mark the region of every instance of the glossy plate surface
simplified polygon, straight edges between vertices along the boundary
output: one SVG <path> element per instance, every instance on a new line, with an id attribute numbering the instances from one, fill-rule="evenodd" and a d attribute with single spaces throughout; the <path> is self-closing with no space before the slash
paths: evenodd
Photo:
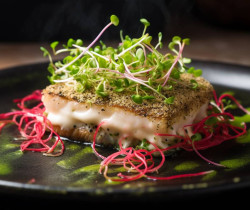
<path id="1" fill-rule="evenodd" d="M 47 157 L 39 153 L 28 152 L 22 153 L 19 148 L 19 143 L 14 139 L 18 134 L 14 125 L 8 125 L 2 131 L 0 138 L 0 193 L 5 193 L 13 195 L 26 195 L 39 197 L 52 197 L 72 199 L 84 201 L 96 199 L 104 199 L 113 197 L 118 200 L 133 199 L 145 199 L 145 197 L 150 199 L 165 200 L 177 199 L 183 196 L 187 198 L 198 196 L 215 196 L 221 193 L 250 190 L 250 139 L 245 139 L 244 142 L 237 140 L 228 141 L 218 146 L 201 152 L 205 157 L 219 163 L 225 164 L 228 168 L 220 168 L 207 163 L 192 152 L 180 151 L 173 155 L 166 158 L 166 162 L 164 166 L 159 172 L 162 176 L 167 176 L 184 173 L 193 173 L 201 171 L 214 170 L 211 174 L 203 176 L 165 181 L 156 181 L 144 179 L 128 183 L 109 183 L 98 172 L 100 161 L 93 153 L 90 146 L 65 140 L 66 151 L 61 157 Z M 37 89 L 41 89 L 48 85 L 47 74 L 47 63 L 43 63 L 0 70 L 0 113 L 7 112 L 15 107 L 12 100 L 16 98 L 21 98 L 26 95 Z M 235 97 L 241 101 L 244 106 L 250 107 L 250 68 L 242 66 L 224 64 L 220 63 L 193 61 L 192 65 L 203 70 L 204 77 L 211 81 L 215 88 L 218 94 L 225 91 L 235 91 Z M 112 153 L 111 149 L 98 148 L 100 153 L 105 154 Z M 116 169 L 112 169 L 115 175 L 117 173 Z"/>

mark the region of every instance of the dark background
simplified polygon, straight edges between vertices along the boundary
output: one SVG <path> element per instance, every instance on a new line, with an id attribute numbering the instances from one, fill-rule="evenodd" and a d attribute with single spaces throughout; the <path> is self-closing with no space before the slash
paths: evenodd
<path id="1" fill-rule="evenodd" d="M 166 36 L 170 37 L 174 35 L 178 35 L 187 37 L 198 36 L 204 31 L 199 28 L 209 27 L 216 31 L 218 29 L 243 31 L 249 34 L 250 24 L 250 1 L 246 0 L 161 0 L 108 0 L 104 1 L 96 0 L 46 0 L 26 1 L 9 0 L 1 2 L 0 23 L 1 27 L 0 31 L 0 42 L 35 42 L 54 41 L 56 40 L 63 41 L 69 38 L 80 38 L 88 40 L 92 40 L 109 21 L 110 14 L 115 14 L 120 18 L 120 22 L 119 26 L 108 30 L 101 39 L 108 40 L 119 39 L 119 32 L 122 28 L 124 33 L 134 37 L 138 36 L 142 33 L 143 27 L 139 20 L 141 18 L 147 18 L 151 24 L 149 31 L 152 35 L 156 35 L 160 31 Z"/>

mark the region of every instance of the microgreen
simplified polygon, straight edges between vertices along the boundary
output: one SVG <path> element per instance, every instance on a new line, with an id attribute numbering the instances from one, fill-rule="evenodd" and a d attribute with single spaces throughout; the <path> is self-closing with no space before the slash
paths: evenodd
<path id="1" fill-rule="evenodd" d="M 159 46 L 161 49 L 163 47 L 162 38 L 162 34 L 160 31 L 158 34 L 158 43 L 155 48 L 155 49 Z"/>
<path id="2" fill-rule="evenodd" d="M 43 47 L 40 47 L 40 50 L 43 51 L 43 56 L 45 57 L 49 55 L 49 51 Z"/>
<path id="3" fill-rule="evenodd" d="M 193 135 L 192 134 L 191 139 L 193 141 L 198 141 L 202 139 L 202 135 L 199 133 L 197 133 Z"/>
<path id="4" fill-rule="evenodd" d="M 192 74 L 196 77 L 198 77 L 202 75 L 202 70 L 200 69 L 195 69 L 194 67 L 190 67 L 187 71 L 188 73 Z M 186 62 L 183 60 L 186 64 L 188 62 Z"/>
<path id="5" fill-rule="evenodd" d="M 192 79 L 190 81 L 192 85 L 192 89 L 196 89 L 198 86 L 198 84 L 196 80 Z"/>
<path id="6" fill-rule="evenodd" d="M 149 150 L 149 147 L 150 143 L 145 139 L 143 139 L 140 143 L 140 144 L 136 146 L 137 151 L 139 149 Z"/>
<path id="7" fill-rule="evenodd" d="M 138 95 L 132 95 L 131 97 L 134 102 L 138 104 L 142 104 L 143 100 L 143 97 L 137 94 Z"/>
<path id="8" fill-rule="evenodd" d="M 167 104 L 173 104 L 174 102 L 174 96 L 172 96 L 170 97 L 165 99 L 164 102 Z"/>
<path id="9" fill-rule="evenodd" d="M 57 41 L 55 41 L 51 43 L 50 46 L 52 49 L 54 54 L 55 54 L 55 50 L 56 46 L 60 43 Z"/>
<path id="10" fill-rule="evenodd" d="M 150 25 L 150 22 L 147 22 L 149 21 L 144 18 L 143 18 L 139 20 L 141 21 L 140 22 L 144 24 L 143 36 L 145 34 L 147 27 L 151 26 Z"/>
<path id="11" fill-rule="evenodd" d="M 105 97 L 109 95 L 111 90 L 117 93 L 131 92 L 131 100 L 140 105 L 145 100 L 154 100 L 157 95 L 167 104 L 171 104 L 175 101 L 173 96 L 165 96 L 163 91 L 173 89 L 174 85 L 178 82 L 182 73 L 187 72 L 192 74 L 196 77 L 201 75 L 202 71 L 187 67 L 186 64 L 191 62 L 191 59 L 182 57 L 184 46 L 189 44 L 189 39 L 182 39 L 178 36 L 173 37 L 172 41 L 168 45 L 172 53 L 163 54 L 156 49 L 163 47 L 163 36 L 161 32 L 158 33 L 158 41 L 155 47 L 152 44 L 152 36 L 145 32 L 151 23 L 143 17 L 140 21 L 145 27 L 140 38 L 132 38 L 127 35 L 123 36 L 122 30 L 120 33 L 121 42 L 117 48 L 108 46 L 100 39 L 101 35 L 112 25 L 117 26 L 119 23 L 119 18 L 111 14 L 110 21 L 90 44 L 85 47 L 81 39 L 76 39 L 71 38 L 64 44 L 62 49 L 57 50 L 59 41 L 52 42 L 50 46 L 52 50 L 53 54 L 57 55 L 61 53 L 69 53 L 63 60 L 53 63 L 49 51 L 42 47 L 41 48 L 45 56 L 49 56 L 50 64 L 48 68 L 51 75 L 49 79 L 51 83 L 64 83 L 72 86 L 78 91 L 83 92 L 88 89 L 94 89 L 98 97 Z M 197 88 L 197 84 L 194 79 L 191 83 L 191 88 Z M 106 88 L 111 86 L 114 88 Z"/>
<path id="12" fill-rule="evenodd" d="M 110 20 L 115 26 L 118 26 L 119 22 L 119 20 L 117 16 L 115 15 L 111 15 Z"/>

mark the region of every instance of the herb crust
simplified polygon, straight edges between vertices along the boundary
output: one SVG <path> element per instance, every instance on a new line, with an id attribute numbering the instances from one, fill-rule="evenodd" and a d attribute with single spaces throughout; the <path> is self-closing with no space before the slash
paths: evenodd
<path id="1" fill-rule="evenodd" d="M 172 90 L 165 90 L 161 92 L 166 96 L 171 95 L 175 97 L 173 104 L 165 104 L 160 96 L 154 93 L 151 93 L 155 96 L 155 100 L 146 100 L 141 104 L 137 104 L 133 102 L 130 98 L 131 93 L 127 92 L 120 93 L 112 91 L 109 96 L 105 97 L 96 96 L 94 89 L 85 90 L 83 93 L 81 93 L 69 86 L 63 83 L 60 83 L 48 86 L 43 92 L 43 94 L 48 94 L 52 96 L 59 96 L 65 99 L 75 101 L 79 103 L 86 103 L 88 106 L 93 105 L 98 106 L 103 109 L 112 108 L 119 108 L 125 111 L 132 112 L 137 115 L 149 118 L 152 120 L 157 119 L 166 120 L 168 125 L 167 127 L 172 125 L 176 119 L 184 118 L 193 111 L 198 109 L 204 104 L 208 103 L 211 99 L 213 95 L 213 88 L 211 84 L 202 77 L 195 78 L 198 84 L 198 88 L 194 89 L 190 88 L 190 80 L 194 78 L 192 74 L 185 73 L 181 75 L 181 79 L 178 83 L 174 84 Z"/>

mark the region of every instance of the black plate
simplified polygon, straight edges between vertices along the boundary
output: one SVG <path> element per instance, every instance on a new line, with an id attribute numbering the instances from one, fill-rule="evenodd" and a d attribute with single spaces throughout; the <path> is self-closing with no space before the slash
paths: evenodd
<path id="1" fill-rule="evenodd" d="M 181 173 L 189 173 L 201 171 L 214 170 L 215 172 L 206 176 L 179 179 L 168 181 L 155 181 L 144 179 L 128 183 L 110 183 L 106 182 L 102 175 L 98 174 L 98 168 L 100 161 L 93 153 L 89 145 L 65 141 L 66 149 L 65 153 L 59 157 L 45 157 L 40 153 L 28 152 L 22 153 L 19 149 L 19 143 L 13 139 L 17 135 L 15 126 L 9 125 L 3 129 L 0 139 L 0 192 L 8 198 L 31 196 L 35 199 L 41 198 L 46 199 L 52 198 L 59 199 L 62 203 L 62 199 L 73 200 L 81 202 L 94 201 L 122 201 L 126 200 L 141 201 L 147 200 L 168 201 L 176 201 L 180 198 L 188 200 L 199 198 L 216 198 L 223 193 L 224 195 L 239 194 L 250 189 L 250 140 L 246 143 L 241 143 L 236 140 L 228 141 L 216 147 L 201 152 L 204 156 L 216 162 L 222 162 L 228 165 L 228 168 L 221 168 L 208 164 L 192 152 L 180 151 L 173 156 L 167 158 L 166 164 L 160 172 L 162 176 L 166 176 Z M 16 98 L 20 98 L 30 93 L 34 90 L 43 88 L 48 84 L 47 75 L 47 63 L 36 64 L 6 69 L 0 71 L 0 113 L 6 112 L 10 110 L 14 107 L 12 100 Z M 242 66 L 224 64 L 220 63 L 193 61 L 192 66 L 203 69 L 204 77 L 213 83 L 218 94 L 225 91 L 234 91 L 237 98 L 241 101 L 244 106 L 250 106 L 250 68 Z M 98 148 L 101 153 L 111 153 L 111 149 Z"/>

